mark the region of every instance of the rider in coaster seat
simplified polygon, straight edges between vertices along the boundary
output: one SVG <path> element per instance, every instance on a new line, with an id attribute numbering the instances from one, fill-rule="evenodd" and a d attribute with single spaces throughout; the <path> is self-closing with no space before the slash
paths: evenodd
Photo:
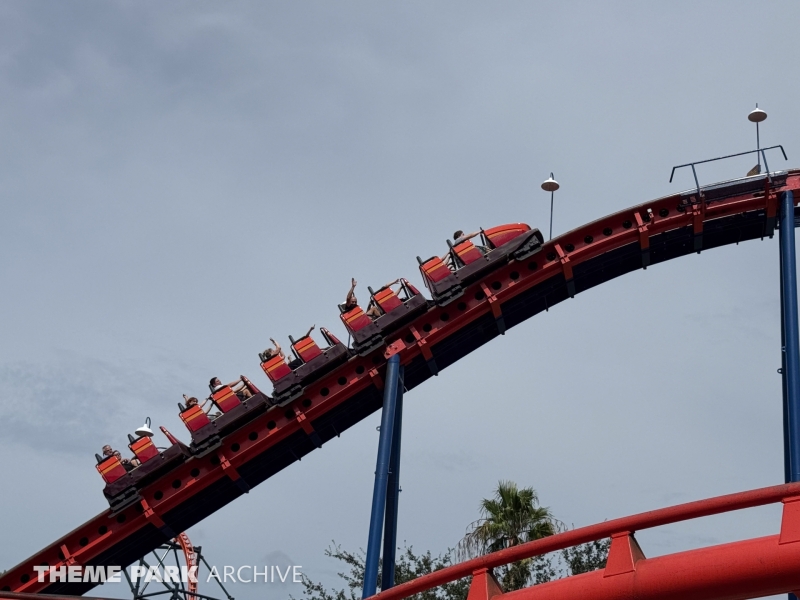
<path id="1" fill-rule="evenodd" d="M 401 282 L 400 277 L 384 286 L 376 292 L 373 293 L 370 287 L 370 291 L 372 296 L 372 303 L 378 306 L 382 314 L 386 314 L 402 305 L 403 301 L 398 296 L 391 286 Z"/>
<path id="2" fill-rule="evenodd" d="M 239 382 L 243 385 L 238 387 L 237 391 L 234 391 L 237 382 L 231 382 L 233 384 L 223 385 L 218 378 L 212 378 L 209 386 L 212 391 L 211 399 L 221 412 L 225 413 L 240 405 L 242 401 L 252 396 L 248 389 L 245 394 L 246 387 L 243 382 Z"/>
<path id="3" fill-rule="evenodd" d="M 420 267 L 425 277 L 431 281 L 437 283 L 443 280 L 452 274 L 451 268 L 447 263 L 452 261 L 452 259 L 449 252 L 443 259 L 436 256 L 421 264 Z"/>
<path id="4" fill-rule="evenodd" d="M 269 339 L 273 344 L 274 347 L 265 349 L 263 352 L 259 353 L 259 357 L 262 362 L 266 362 L 274 357 L 279 356 L 285 359 L 284 353 L 279 343 L 278 343 L 272 338 Z"/>
<path id="5" fill-rule="evenodd" d="M 199 403 L 196 398 L 192 397 L 187 399 L 187 406 L 185 407 L 179 403 L 180 417 L 190 431 L 191 432 L 197 431 L 206 425 L 210 424 L 210 419 Z"/>
<path id="6" fill-rule="evenodd" d="M 447 242 L 451 249 L 442 258 L 446 265 L 453 271 L 457 270 L 460 266 L 465 266 L 480 259 L 491 250 L 490 248 L 480 245 L 475 245 L 471 240 L 481 234 L 481 231 L 473 232 L 469 234 L 465 234 L 460 229 L 453 233 L 454 242 Z"/>
<path id="7" fill-rule="evenodd" d="M 215 402 L 217 401 L 216 395 L 227 387 L 242 400 L 252 397 L 252 393 L 247 387 L 247 385 L 241 377 L 235 381 L 231 381 L 230 383 L 222 383 L 219 379 L 219 377 L 212 377 L 208 384 L 210 390 Z"/>
<path id="8" fill-rule="evenodd" d="M 113 455 L 119 460 L 126 472 L 129 472 L 133 470 L 141 464 L 140 461 L 135 458 L 130 460 L 122 457 L 120 452 L 115 450 Z"/>
<path id="9" fill-rule="evenodd" d="M 386 284 L 376 292 L 369 288 L 372 298 L 370 302 L 378 307 L 382 315 L 388 314 L 401 306 L 413 297 L 419 295 L 419 291 L 404 278 L 399 278 Z M 394 291 L 393 286 L 399 283 L 399 288 Z"/>
<path id="10" fill-rule="evenodd" d="M 305 335 L 296 340 L 289 336 L 292 343 L 292 350 L 296 357 L 296 360 L 290 363 L 290 367 L 299 361 L 298 367 L 303 364 L 308 363 L 316 357 L 321 355 L 322 352 L 310 334 L 315 329 L 315 325 L 312 325 Z"/>
<path id="11" fill-rule="evenodd" d="M 270 340 L 273 344 L 274 348 L 269 348 L 259 354 L 262 369 L 273 384 L 291 374 L 292 370 L 287 363 L 285 355 L 280 345 L 272 337 Z"/>
<path id="12" fill-rule="evenodd" d="M 153 442 L 151 437 L 145 435 L 135 439 L 129 433 L 129 448 L 134 453 L 135 459 L 141 464 L 159 455 L 159 451 Z"/>
<path id="13" fill-rule="evenodd" d="M 106 483 L 112 483 L 124 476 L 127 472 L 119 458 L 113 454 L 112 450 L 110 456 L 103 456 L 96 454 L 97 463 L 96 468 Z M 105 446 L 104 448 L 104 455 L 105 455 Z"/>
<path id="14" fill-rule="evenodd" d="M 357 299 L 354 293 L 357 282 L 354 278 L 351 278 L 351 287 L 348 293 L 344 304 L 340 305 L 340 309 L 343 314 L 350 312 L 358 308 L 360 312 Z M 371 319 L 378 318 L 382 314 L 380 308 L 372 302 L 369 303 L 367 311 L 360 313 Z M 348 325 L 355 325 L 347 319 Z M 360 329 L 362 327 L 356 327 L 356 329 Z M 365 322 L 364 326 L 369 323 Z M 355 317 L 360 316 L 356 314 Z"/>

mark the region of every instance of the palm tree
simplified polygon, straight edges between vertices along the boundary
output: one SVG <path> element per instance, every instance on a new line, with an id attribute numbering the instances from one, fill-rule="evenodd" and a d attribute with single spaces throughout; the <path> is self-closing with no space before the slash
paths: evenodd
<path id="1" fill-rule="evenodd" d="M 561 524 L 552 515 L 549 509 L 539 505 L 538 496 L 533 488 L 518 488 L 516 483 L 509 481 L 500 481 L 492 499 L 483 499 L 481 503 L 481 517 L 470 525 L 465 536 L 458 545 L 458 552 L 462 560 L 480 555 L 486 554 L 552 535 L 561 529 Z M 526 559 L 500 568 L 496 572 L 504 590 L 509 591 L 522 588 L 530 581 L 537 559 Z"/>

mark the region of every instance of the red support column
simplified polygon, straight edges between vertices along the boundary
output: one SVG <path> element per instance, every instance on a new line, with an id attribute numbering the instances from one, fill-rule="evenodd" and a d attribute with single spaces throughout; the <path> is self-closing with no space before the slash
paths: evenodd
<path id="1" fill-rule="evenodd" d="M 606 565 L 604 572 L 604 577 L 608 577 L 618 575 L 635 571 L 637 562 L 645 558 L 644 554 L 631 532 L 627 531 L 612 535 L 612 540 Z"/>
<path id="2" fill-rule="evenodd" d="M 468 595 L 466 600 L 490 600 L 493 598 L 498 598 L 504 594 L 499 583 L 494 576 L 491 570 L 483 568 L 474 572 Z"/>

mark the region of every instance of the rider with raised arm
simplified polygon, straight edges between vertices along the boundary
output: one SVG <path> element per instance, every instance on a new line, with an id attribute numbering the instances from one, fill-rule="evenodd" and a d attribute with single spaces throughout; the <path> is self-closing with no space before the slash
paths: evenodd
<path id="1" fill-rule="evenodd" d="M 252 397 L 252 394 L 244 382 L 240 379 L 224 385 L 218 377 L 212 377 L 209 383 L 209 387 L 213 393 L 215 393 L 224 387 L 230 387 L 235 394 L 243 398 L 248 398 Z"/>
<path id="2" fill-rule="evenodd" d="M 285 359 L 284 353 L 279 343 L 272 338 L 269 339 L 273 344 L 274 348 L 268 348 L 259 354 L 259 358 L 260 358 L 262 362 L 266 362 L 276 356 L 279 356 Z"/>
<path id="3" fill-rule="evenodd" d="M 353 309 L 358 306 L 358 302 L 354 292 L 357 282 L 354 278 L 351 278 L 351 287 L 347 294 L 344 306 L 344 311 L 346 312 Z M 375 303 L 370 303 L 370 304 L 364 314 L 374 320 L 383 314 Z M 400 280 L 395 280 L 395 283 Z"/>
<path id="4" fill-rule="evenodd" d="M 354 292 L 357 282 L 354 278 L 351 278 L 351 287 L 347 294 L 346 299 L 344 305 L 344 311 L 346 312 L 353 309 L 358 306 L 358 302 Z"/>
<path id="5" fill-rule="evenodd" d="M 453 239 L 452 248 L 464 242 L 480 235 L 480 231 L 473 232 L 466 234 L 461 230 L 456 230 L 453 235 Z M 440 258 L 451 270 L 456 270 L 456 265 L 453 260 L 453 250 L 449 250 L 445 255 Z M 484 255 L 488 253 L 490 249 L 482 245 L 474 244 Z"/>
<path id="6" fill-rule="evenodd" d="M 480 231 L 469 233 L 471 234 L 466 234 L 461 230 L 457 230 L 453 235 L 453 244 L 454 246 L 473 238 L 479 235 Z"/>
<path id="7" fill-rule="evenodd" d="M 190 408 L 194 406 L 198 406 L 206 412 L 207 414 L 213 405 L 209 404 L 209 399 L 207 397 L 201 405 L 196 397 L 189 397 L 185 394 L 182 394 L 186 402 L 186 409 Z M 208 404 L 208 408 L 204 409 L 202 408 Z"/>

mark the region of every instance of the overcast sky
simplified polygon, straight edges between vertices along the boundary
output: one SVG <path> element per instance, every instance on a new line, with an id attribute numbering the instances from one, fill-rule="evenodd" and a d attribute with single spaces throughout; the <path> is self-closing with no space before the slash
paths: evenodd
<path id="1" fill-rule="evenodd" d="M 770 116 L 761 129 L 762 145 L 784 144 L 791 161 L 771 157 L 772 168 L 800 165 L 796 31 L 798 2 L 247 2 L 6 2 L 0 3 L 0 309 L 0 453 L 0 569 L 10 567 L 107 507 L 93 456 L 107 442 L 119 448 L 146 416 L 188 442 L 176 405 L 182 394 L 202 395 L 212 374 L 228 380 L 243 374 L 268 389 L 256 357 L 273 336 L 283 342 L 314 324 L 344 335 L 336 307 L 355 276 L 361 292 L 403 275 L 422 288 L 414 256 L 440 254 L 453 230 L 523 221 L 547 231 L 550 199 L 538 186 L 552 170 L 563 187 L 556 193 L 554 227 L 558 234 L 615 211 L 690 187 L 688 171 L 667 182 L 672 165 L 755 148 L 755 130 L 745 117 L 757 102 Z M 501 478 L 534 488 L 559 519 L 575 527 L 699 498 L 783 483 L 777 237 L 693 255 L 631 274 L 571 299 L 510 331 L 405 396 L 399 537 L 420 550 L 443 551 L 455 545 Z M 338 565 L 322 556 L 331 539 L 351 550 L 366 546 L 379 420 L 377 413 L 187 532 L 214 564 L 296 564 L 313 579 L 334 583 Z M 638 537 L 647 556 L 778 532 L 780 509 L 772 507 L 643 532 Z M 238 585 L 231 590 L 238 599 L 281 600 L 300 587 Z M 699 169 L 703 183 L 743 175 L 754 161 L 749 158 Z"/>

